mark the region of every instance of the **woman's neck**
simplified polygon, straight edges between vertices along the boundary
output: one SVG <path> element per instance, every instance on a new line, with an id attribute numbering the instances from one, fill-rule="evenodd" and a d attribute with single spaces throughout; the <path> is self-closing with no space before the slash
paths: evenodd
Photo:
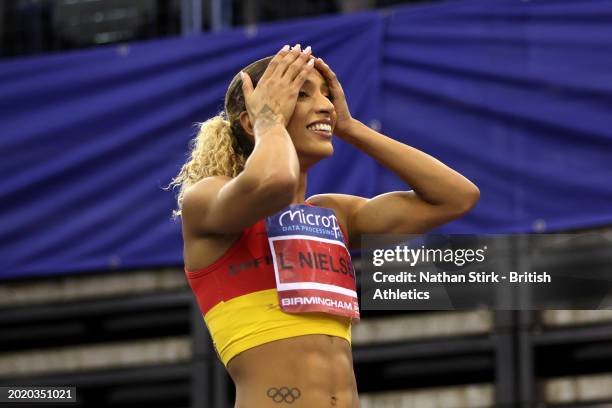
<path id="1" fill-rule="evenodd" d="M 307 171 L 305 170 L 301 170 L 300 172 L 297 191 L 292 202 L 292 204 L 304 203 L 305 202 L 305 198 L 307 181 Z"/>

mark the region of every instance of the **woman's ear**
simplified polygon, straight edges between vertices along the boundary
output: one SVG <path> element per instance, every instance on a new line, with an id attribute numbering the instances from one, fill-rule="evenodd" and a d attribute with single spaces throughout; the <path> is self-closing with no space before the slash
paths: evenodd
<path id="1" fill-rule="evenodd" d="M 240 113 L 239 119 L 242 127 L 251 140 L 252 142 L 254 139 L 254 135 L 253 126 L 252 126 L 248 112 L 244 111 Z"/>

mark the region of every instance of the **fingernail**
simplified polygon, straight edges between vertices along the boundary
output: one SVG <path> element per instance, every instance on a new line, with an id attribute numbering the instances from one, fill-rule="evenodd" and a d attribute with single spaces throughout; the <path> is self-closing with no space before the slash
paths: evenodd
<path id="1" fill-rule="evenodd" d="M 311 51 L 311 46 L 307 46 L 303 51 L 305 53 L 310 53 Z"/>
<path id="2" fill-rule="evenodd" d="M 313 66 L 314 64 L 314 62 L 315 60 L 311 58 L 311 60 L 310 58 L 307 64 L 309 66 Z"/>
<path id="3" fill-rule="evenodd" d="M 290 47 L 289 45 L 284 45 L 281 49 L 281 51 L 288 51 Z"/>
<path id="4" fill-rule="evenodd" d="M 301 51 L 300 45 L 299 43 L 295 45 L 292 49 L 293 50 Z"/>

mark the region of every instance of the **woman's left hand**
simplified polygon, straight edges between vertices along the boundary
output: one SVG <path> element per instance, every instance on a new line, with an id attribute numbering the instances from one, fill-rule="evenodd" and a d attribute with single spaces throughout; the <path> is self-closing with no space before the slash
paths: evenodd
<path id="1" fill-rule="evenodd" d="M 326 63 L 320 58 L 316 58 L 315 63 L 315 68 L 319 70 L 326 80 L 328 84 L 330 93 L 332 97 L 332 101 L 337 115 L 335 128 L 332 132 L 342 139 L 350 134 L 350 128 L 353 122 L 353 119 L 351 115 L 347 104 L 345 95 L 341 85 L 336 75 Z"/>

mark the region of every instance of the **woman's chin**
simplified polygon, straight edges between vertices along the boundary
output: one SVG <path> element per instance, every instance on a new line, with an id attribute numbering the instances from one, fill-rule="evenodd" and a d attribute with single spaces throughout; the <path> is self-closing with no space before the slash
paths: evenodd
<path id="1" fill-rule="evenodd" d="M 317 146 L 318 147 L 317 151 L 317 155 L 322 159 L 332 156 L 334 152 L 334 148 L 331 142 L 325 144 L 320 146 L 321 147 Z"/>
<path id="2" fill-rule="evenodd" d="M 334 148 L 332 143 L 330 142 L 326 147 L 326 157 L 332 156 L 334 152 Z"/>
<path id="3" fill-rule="evenodd" d="M 308 149 L 301 149 L 296 153 L 302 158 L 308 158 L 308 162 L 313 162 L 312 164 L 329 157 L 333 155 L 334 151 L 334 148 L 331 142 L 329 143 L 322 144 L 315 146 L 309 146 Z"/>

